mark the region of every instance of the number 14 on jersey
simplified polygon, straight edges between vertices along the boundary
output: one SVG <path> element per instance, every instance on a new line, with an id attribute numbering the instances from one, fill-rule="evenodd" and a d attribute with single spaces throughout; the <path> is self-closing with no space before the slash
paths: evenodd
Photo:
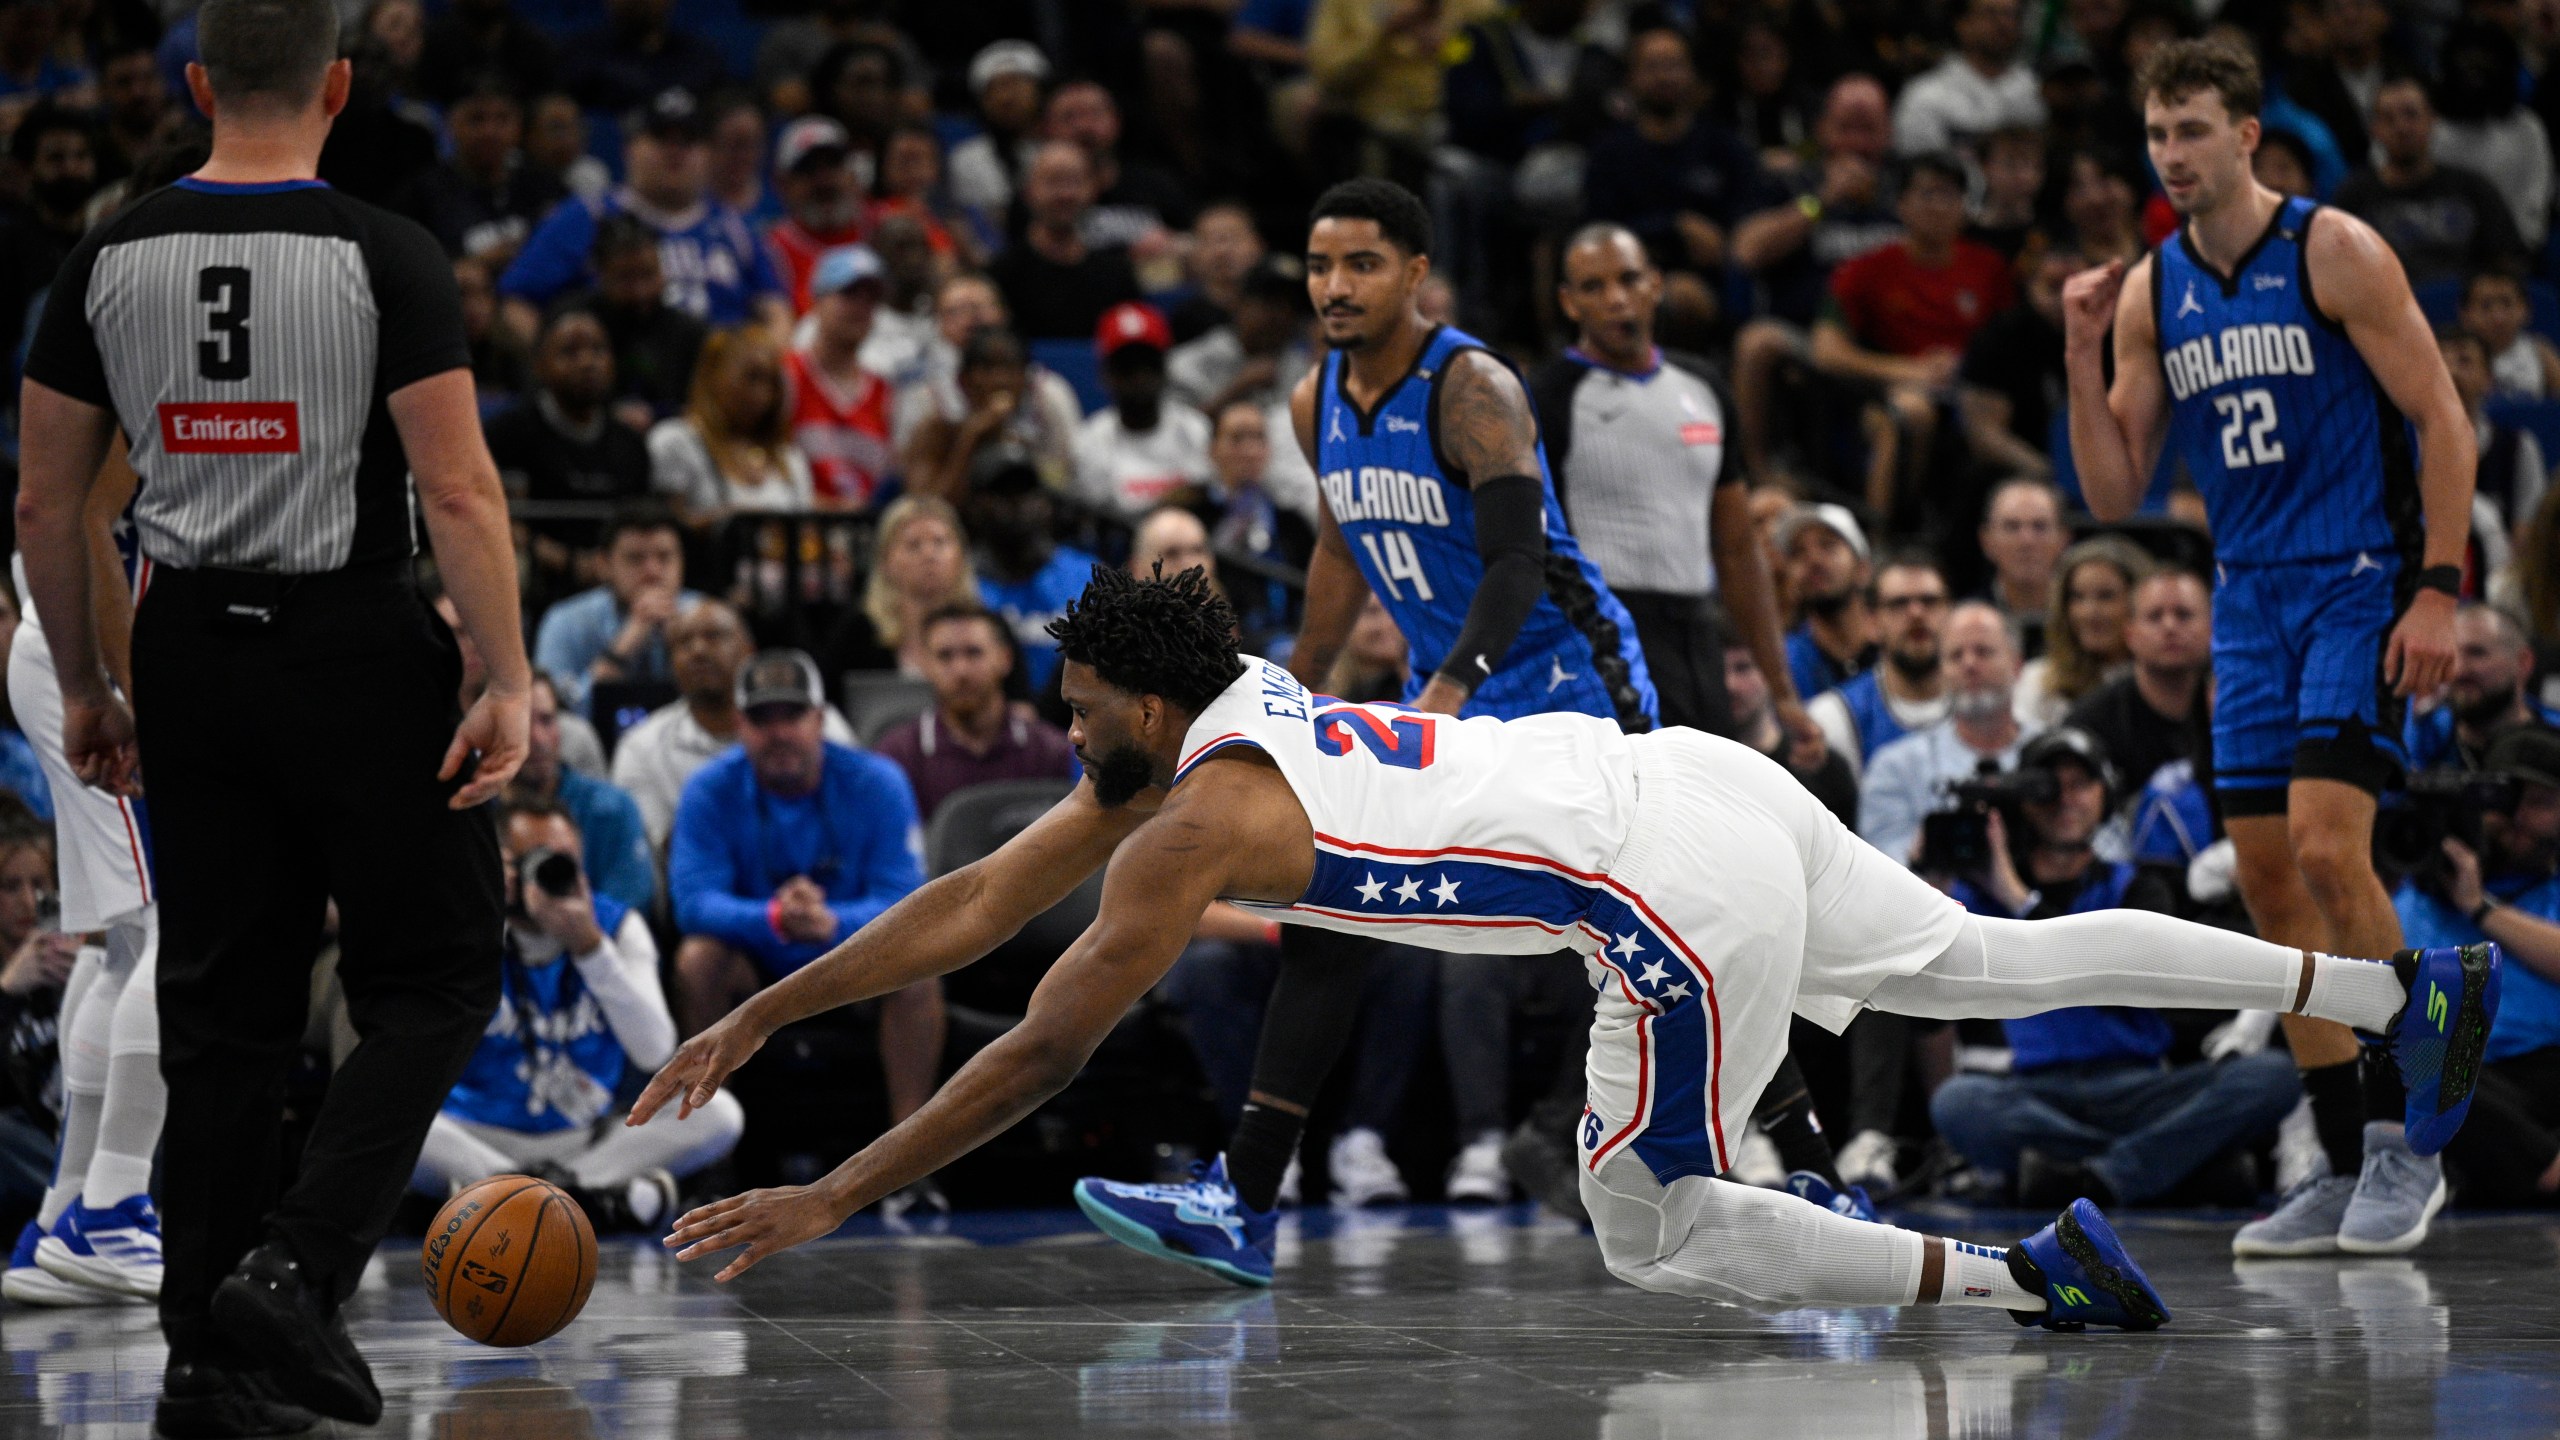
<path id="1" fill-rule="evenodd" d="M 1386 584 L 1389 599 L 1401 601 L 1406 598 L 1397 581 L 1409 582 L 1415 598 L 1427 602 L 1436 598 L 1409 533 L 1401 529 L 1388 529 L 1377 532 L 1364 532 L 1358 538 L 1368 554 L 1375 572 Z"/>

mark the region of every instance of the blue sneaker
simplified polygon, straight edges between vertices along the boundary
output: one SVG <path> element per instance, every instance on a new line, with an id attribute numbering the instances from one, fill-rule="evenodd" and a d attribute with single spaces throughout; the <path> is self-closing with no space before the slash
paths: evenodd
<path id="1" fill-rule="evenodd" d="M 125 1297 L 61 1279 L 38 1267 L 35 1250 L 46 1232 L 32 1219 L 21 1230 L 4 1274 L 0 1272 L 0 1295 L 20 1305 L 55 1307 L 95 1306 L 119 1303 Z"/>
<path id="2" fill-rule="evenodd" d="M 1080 1209 L 1107 1235 L 1145 1254 L 1210 1271 L 1235 1284 L 1259 1288 L 1271 1285 L 1276 1212 L 1253 1210 L 1242 1202 L 1228 1178 L 1223 1154 L 1212 1163 L 1192 1165 L 1193 1180 L 1180 1184 L 1134 1184 L 1087 1177 L 1076 1182 L 1073 1195 Z"/>
<path id="3" fill-rule="evenodd" d="M 2060 1331 L 2080 1331 L 2093 1324 L 2138 1331 L 2155 1329 L 2171 1320 L 2171 1312 L 2118 1240 L 2094 1203 L 2084 1198 L 2073 1201 L 2054 1222 L 2008 1249 L 2005 1260 L 2020 1286 L 2046 1297 L 2047 1309 L 2041 1312 L 2012 1311 L 2019 1323 Z"/>
<path id="4" fill-rule="evenodd" d="M 1810 1171 L 1799 1170 L 1788 1175 L 1785 1185 L 1787 1191 L 1820 1207 L 1847 1218 L 1868 1222 L 1877 1222 L 1877 1214 L 1863 1186 L 1849 1186 L 1845 1192 L 1836 1190 L 1820 1176 Z"/>
<path id="5" fill-rule="evenodd" d="M 2391 960 L 2410 997 L 2388 1030 L 2387 1043 L 2400 1070 L 2406 1091 L 2405 1128 L 2409 1149 L 2420 1158 L 2439 1153 L 2464 1124 L 2501 993 L 2502 952 L 2493 942 L 2459 947 L 2402 951 Z"/>
<path id="6" fill-rule="evenodd" d="M 157 1301 L 163 1274 L 161 1236 L 156 1213 L 147 1194 L 131 1196 L 108 1209 L 96 1209 L 74 1202 L 35 1247 L 35 1262 L 46 1272 L 62 1280 L 110 1293 Z"/>

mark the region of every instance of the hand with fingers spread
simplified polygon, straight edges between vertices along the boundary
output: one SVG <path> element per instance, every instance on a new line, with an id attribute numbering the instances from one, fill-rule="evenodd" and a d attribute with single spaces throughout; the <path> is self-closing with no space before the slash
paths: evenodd
<path id="1" fill-rule="evenodd" d="M 818 1185 L 760 1189 L 702 1206 L 681 1217 L 672 1233 L 663 1242 L 682 1262 L 739 1248 L 743 1250 L 713 1277 L 722 1283 L 732 1280 L 766 1258 L 833 1232 L 851 1213 L 822 1182 Z"/>
<path id="2" fill-rule="evenodd" d="M 724 1081 L 759 1050 L 767 1036 L 758 1028 L 733 1012 L 683 1044 L 650 1081 L 625 1117 L 627 1126 L 645 1126 L 670 1100 L 679 1101 L 679 1119 L 689 1118 L 694 1111 L 708 1105 Z"/>

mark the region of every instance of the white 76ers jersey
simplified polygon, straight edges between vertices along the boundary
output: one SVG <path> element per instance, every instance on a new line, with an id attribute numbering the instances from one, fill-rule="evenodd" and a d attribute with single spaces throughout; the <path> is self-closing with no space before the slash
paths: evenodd
<path id="1" fill-rule="evenodd" d="M 1629 740 L 1614 721 L 1573 713 L 1462 720 L 1385 703 L 1355 704 L 1312 694 L 1282 668 L 1246 655 L 1245 672 L 1202 712 L 1185 736 L 1175 784 L 1210 755 L 1250 745 L 1270 757 L 1305 809 L 1315 834 L 1315 870 L 1307 891 L 1292 905 L 1237 902 L 1271 918 L 1454 951 L 1523 954 L 1593 948 L 1583 921 L 1629 832 L 1636 798 L 1635 759 Z"/>

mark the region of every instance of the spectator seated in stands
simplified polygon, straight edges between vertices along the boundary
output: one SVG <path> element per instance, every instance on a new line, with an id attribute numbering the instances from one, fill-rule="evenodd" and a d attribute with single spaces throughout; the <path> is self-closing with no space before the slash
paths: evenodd
<path id="1" fill-rule="evenodd" d="M 975 566 L 983 601 L 1006 620 L 1024 654 L 1029 690 L 1038 697 L 1054 685 L 1060 661 L 1056 643 L 1045 628 L 1083 591 L 1097 562 L 1093 556 L 1057 543 L 1051 535 L 1054 506 L 1028 455 L 1009 446 L 983 452 L 971 468 L 968 530 L 979 544 Z"/>
<path id="2" fill-rule="evenodd" d="M 936 339 L 935 296 L 946 274 L 953 270 L 952 257 L 938 248 L 930 215 L 918 209 L 884 210 L 874 204 L 869 245 L 879 260 L 882 289 L 871 327 L 858 353 L 862 365 L 896 388 L 924 379 Z M 903 125 L 893 136 L 893 154 L 913 148 L 907 140 L 920 135 L 928 148 L 934 144 L 929 128 Z"/>
<path id="3" fill-rule="evenodd" d="M 1232 402 L 1248 401 L 1267 411 L 1286 404 L 1292 388 L 1316 362 L 1308 337 L 1308 299 L 1302 265 L 1292 256 L 1265 256 L 1246 272 L 1229 318 L 1194 339 L 1176 346 L 1167 358 L 1166 369 L 1173 399 L 1214 417 Z"/>
<path id="4" fill-rule="evenodd" d="M 2070 539 L 2061 496 L 2048 482 L 2018 476 L 2002 482 L 1988 495 L 1976 539 L 1993 574 L 1980 598 L 1995 606 L 2018 632 L 2023 654 L 2033 660 L 2046 648 L 2044 635 L 2057 577 L 2057 563 Z"/>
<path id="5" fill-rule="evenodd" d="M 1963 164 L 1949 155 L 1932 153 L 1908 159 L 1898 209 L 1906 237 L 1841 265 L 1831 276 L 1831 304 L 1816 328 L 1811 359 L 1822 372 L 1881 398 L 1864 423 L 1870 450 L 1865 496 L 1870 511 L 1894 517 L 1898 500 L 1919 501 L 1916 482 L 1936 432 L 1939 404 L 1950 395 L 1966 345 L 1978 327 L 2012 303 L 2010 268 L 1997 252 L 1962 238 L 1967 177 Z M 2013 0 L 1973 0 L 1977 6 L 2009 4 Z"/>
<path id="6" fill-rule="evenodd" d="M 1112 403 L 1083 420 L 1075 440 L 1076 495 L 1094 507 L 1131 519 L 1159 503 L 1197 500 L 1210 481 L 1210 422 L 1197 408 L 1167 396 L 1166 356 L 1171 344 L 1170 328 L 1154 306 L 1133 303 L 1116 306 L 1102 317 L 1094 339 L 1105 386 Z"/>
<path id="7" fill-rule="evenodd" d="M 1267 255 L 1250 207 L 1238 200 L 1220 200 L 1203 206 L 1194 218 L 1183 263 L 1187 284 L 1177 295 L 1167 297 L 1167 317 L 1177 343 L 1177 350 L 1235 321 L 1247 287 L 1248 276 Z M 1182 368 L 1177 365 L 1171 368 L 1178 389 L 1182 383 Z M 1302 282 L 1298 292 L 1302 310 L 1305 295 Z M 1196 406 L 1200 397 L 1188 397 Z"/>
<path id="8" fill-rule="evenodd" d="M 2122 536 L 2103 534 L 2071 546 L 2052 567 L 2047 612 L 2041 628 L 2046 640 L 2043 654 L 2029 661 L 2022 671 L 2015 701 L 2021 720 L 2040 729 L 2060 722 L 2070 707 L 2131 667 L 2128 634 L 2134 592 L 2154 568 L 2150 556 Z M 2057 524 L 2057 535 L 2069 533 Z"/>
<path id="9" fill-rule="evenodd" d="M 683 1117 L 671 1106 L 640 1128 L 624 1125 L 622 1097 L 673 1053 L 678 1035 L 660 983 L 657 946 L 641 911 L 591 887 L 582 869 L 582 835 L 569 813 L 546 801 L 517 797 L 498 811 L 510 907 L 501 952 L 499 1003 L 476 1050 L 429 1129 L 412 1187 L 439 1200 L 499 1174 L 530 1172 L 564 1185 L 600 1230 L 656 1230 L 673 1216 L 680 1180 L 727 1157 L 744 1131 L 743 1108 L 724 1090 Z"/>
<path id="10" fill-rule="evenodd" d="M 1770 201 L 1754 149 L 1704 110 L 1706 95 L 1688 38 L 1678 29 L 1660 25 L 1631 37 L 1627 51 L 1627 89 L 1633 112 L 1625 124 L 1598 136 L 1591 146 L 1584 186 L 1584 212 L 1589 219 L 1617 222 L 1639 237 L 1654 265 L 1665 273 L 1664 324 L 1676 334 L 1692 334 L 1717 314 L 1718 298 L 1708 278 L 1721 276 L 1735 229 Z"/>
<path id="11" fill-rule="evenodd" d="M 1954 149 L 1967 151 L 1993 132 L 2012 127 L 2040 127 L 2046 116 L 2036 75 L 2021 54 L 2021 7 L 2017 0 L 1956 0 L 1952 22 L 1954 53 L 1904 87 L 1894 115 L 1894 147 L 1906 157 Z"/>
<path id="12" fill-rule="evenodd" d="M 2210 1062 L 2169 1064 L 2172 1028 L 2156 1010 L 2119 1007 L 2074 1007 L 2002 1022 L 2012 1049 L 2009 1075 L 1958 1075 L 1937 1091 L 1930 1106 L 1933 1123 L 1954 1149 L 1980 1171 L 2014 1178 L 2018 1203 L 2033 1207 L 2063 1205 L 2083 1195 L 2104 1206 L 2157 1201 L 2193 1178 L 2221 1203 L 2253 1204 L 2261 1188 L 2239 1149 L 2270 1135 L 2301 1096 L 2291 1056 L 2272 1049 Z M 2123 908 L 2175 913 L 2176 894 L 2164 880 L 2127 862 L 2100 861 L 2090 844 L 2110 813 L 2114 771 L 2093 737 L 2067 726 L 2045 732 L 2020 752 L 2019 770 L 2049 774 L 2054 794 L 1990 812 L 1989 862 L 1953 879 L 1949 892 L 1972 913 L 2006 919 L 2046 919 Z"/>
<path id="13" fill-rule="evenodd" d="M 2016 265 L 2032 243 L 2043 250 L 2038 208 L 2046 182 L 2046 137 L 2039 127 L 2012 124 L 1982 136 L 1975 151 L 1983 187 L 1966 228 L 1966 237 L 1997 251 Z"/>
<path id="14" fill-rule="evenodd" d="M 647 438 L 655 488 L 670 499 L 686 526 L 708 532 L 736 513 L 789 513 L 813 509 L 816 497 L 809 461 L 793 443 L 791 398 L 784 383 L 782 351 L 772 332 L 757 326 L 714 331 L 703 347 L 684 413 L 653 426 Z"/>
<path id="15" fill-rule="evenodd" d="M 602 317 L 590 304 L 569 300 L 547 312 L 533 351 L 534 392 L 486 424 L 486 441 L 510 496 L 539 503 L 607 504 L 638 500 L 650 493 L 650 462 L 641 434 L 614 418 L 607 407 L 615 389 L 614 354 Z M 563 586 L 578 574 L 578 553 L 596 547 L 601 527 L 590 519 L 536 518 L 529 520 L 534 564 L 545 586 Z"/>
<path id="16" fill-rule="evenodd" d="M 724 601 L 705 599 L 689 607 L 667 626 L 666 636 L 678 698 L 623 732 L 614 752 L 612 779 L 636 803 L 652 854 L 661 853 L 668 842 L 684 786 L 702 765 L 739 742 L 736 680 L 751 654 L 752 641 L 744 620 Z M 825 709 L 824 733 L 827 740 L 849 747 L 856 743 L 854 731 L 832 704 Z"/>
<path id="17" fill-rule="evenodd" d="M 2413 288 L 2420 290 L 2477 272 L 2519 265 L 2527 255 L 2515 220 L 2495 185 L 2472 169 L 2440 163 L 2434 147 L 2435 112 L 2424 83 L 2411 77 L 2384 80 L 2373 106 L 2371 123 L 2377 162 L 2352 174 L 2333 197 L 2335 205 L 2372 225 L 2397 254 Z"/>
<path id="18" fill-rule="evenodd" d="M 613 783 L 568 766 L 562 759 L 561 707 L 556 686 L 548 674 L 535 673 L 525 760 L 509 787 L 509 803 L 534 802 L 559 808 L 576 826 L 596 889 L 625 908 L 646 912 L 655 899 L 655 877 L 651 847 L 640 812 L 632 797 Z"/>
<path id="19" fill-rule="evenodd" d="M 1869 600 L 1870 558 L 1866 537 L 1850 511 L 1836 504 L 1795 507 L 1775 528 L 1774 539 L 1784 591 L 1799 609 L 1803 620 L 1785 637 L 1788 662 L 1798 696 L 1807 703 L 1872 666 L 1879 652 L 1876 623 Z"/>
<path id="20" fill-rule="evenodd" d="M 967 70 L 968 86 L 977 106 L 980 132 L 953 148 L 948 162 L 953 200 L 988 217 L 1002 217 L 1014 199 L 1015 179 L 1042 114 L 1043 88 L 1052 68 L 1039 47 L 1020 39 L 1002 39 L 987 45 L 973 56 Z"/>
<path id="21" fill-rule="evenodd" d="M 2086 264 L 2076 249 L 2054 245 L 2027 268 L 2023 302 L 1986 322 L 1967 345 L 1959 375 L 1961 415 L 1967 444 L 1975 461 L 2018 476 L 2050 480 L 2057 458 L 2049 453 L 2066 388 L 2060 294 L 2063 283 Z"/>
<path id="22" fill-rule="evenodd" d="M 1031 150 L 1021 182 L 1026 224 L 990 266 L 1018 333 L 1030 340 L 1090 338 L 1110 307 L 1142 298 L 1127 246 L 1089 240 L 1085 222 L 1093 212 L 1097 186 L 1092 161 L 1083 146 L 1052 139 Z"/>
<path id="23" fill-rule="evenodd" d="M 679 412 L 690 394 L 695 367 L 709 331 L 705 323 L 667 303 L 659 240 L 655 232 L 634 216 L 615 214 L 599 224 L 591 253 L 596 279 L 590 299 L 607 332 L 614 355 L 613 411 L 628 425 L 643 432 L 659 419 Z"/>
<path id="24" fill-rule="evenodd" d="M 853 167 L 850 137 L 842 125 L 823 114 L 802 115 L 783 127 L 775 144 L 774 175 L 786 214 L 765 233 L 779 264 L 778 273 L 796 315 L 807 314 L 813 300 L 810 283 L 822 254 L 857 243 L 865 237 L 861 179 Z"/>
<path id="25" fill-rule="evenodd" d="M 666 277 L 666 303 L 716 328 L 761 322 L 779 333 L 789 320 L 789 306 L 768 249 L 756 239 L 744 220 L 708 194 L 708 158 L 700 108 L 691 93 L 673 89 L 662 92 L 626 120 L 625 185 L 594 201 L 581 198 L 560 205 L 534 231 L 499 282 L 519 334 L 532 334 L 535 313 L 561 295 L 595 282 L 591 256 L 601 223 L 615 215 L 630 215 L 655 232 L 670 272 Z"/>
<path id="26" fill-rule="evenodd" d="M 542 617 L 536 636 L 534 664 L 553 678 L 566 708 L 585 715 L 593 686 L 598 682 L 669 683 L 672 677 L 664 634 L 669 622 L 703 597 L 683 587 L 684 553 L 676 520 L 660 505 L 638 501 L 615 511 L 601 538 L 603 584 L 556 603 Z"/>
<path id="27" fill-rule="evenodd" d="M 861 360 L 886 288 L 879 259 L 869 247 L 856 244 L 832 250 L 819 260 L 809 281 L 813 319 L 808 336 L 785 356 L 792 443 L 810 468 L 815 504 L 826 509 L 872 510 L 894 478 L 895 460 L 890 441 L 890 383 Z"/>
<path id="28" fill-rule="evenodd" d="M 2481 768 L 2515 786 L 2512 799 L 2482 815 L 2480 851 L 2450 836 L 2443 841 L 2444 863 L 2423 867 L 2401 883 L 2394 897 L 2408 946 L 2430 947 L 2497 941 L 2507 957 L 2500 1010 L 2491 1033 L 2469 1123 L 2446 1151 L 2447 1166 L 2466 1205 L 2548 1207 L 2560 1202 L 2560 735 L 2544 724 L 2525 723 L 2506 730 L 2489 746 Z"/>
<path id="29" fill-rule="evenodd" d="M 2457 609 L 2454 626 L 2456 653 L 2453 675 L 2435 704 L 2411 712 L 2404 726 L 2403 743 L 2409 769 L 2419 771 L 2451 767 L 2476 770 L 2499 733 L 2510 726 L 2533 723 L 2560 728 L 2560 713 L 2531 696 L 2527 690 L 2536 668 L 2534 651 L 2518 622 L 2504 610 L 2471 601 Z"/>
<path id="30" fill-rule="evenodd" d="M 1884 638 L 1882 661 L 1816 698 L 1807 706 L 1833 753 L 1842 756 L 1853 777 L 1867 758 L 1909 733 L 1938 724 L 1947 717 L 1950 704 L 1941 653 L 1941 632 L 1951 600 L 1944 575 L 1925 551 L 1907 551 L 1888 558 L 1872 585 L 1873 607 Z"/>
<path id="31" fill-rule="evenodd" d="M 2440 354 L 2473 426 L 2477 449 L 2473 514 L 2477 569 L 2490 577 L 2505 569 L 2513 554 L 2507 538 L 2530 517 L 2550 483 L 2540 442 L 2531 431 L 2497 420 L 2486 407 L 2494 381 L 2488 346 L 2478 336 L 2462 329 L 2443 329 L 2436 335 Z"/>
<path id="32" fill-rule="evenodd" d="M 1027 704 L 1008 700 L 1004 685 L 1015 664 L 1004 621 L 973 601 L 948 605 L 926 617 L 921 626 L 926 678 L 933 688 L 933 707 L 881 735 L 874 749 L 906 772 L 922 818 L 928 823 L 950 795 L 983 782 L 1029 779 L 1078 779 L 1083 770 L 1065 733 L 1041 720 Z"/>
<path id="33" fill-rule="evenodd" d="M 61 995 L 77 960 L 82 938 L 45 922 L 45 905 L 57 890 L 52 834 L 46 821 L 12 799 L 0 795 L 0 958 L 0 1027 L 15 1033 L 23 1019 L 59 1013 Z M 45 1096 L 28 1093 L 14 1066 L 0 1071 L 0 1213 L 33 1217 L 55 1169 L 54 1119 Z"/>
<path id="34" fill-rule="evenodd" d="M 1025 456 L 1039 482 L 1064 489 L 1074 481 L 1074 450 L 1082 420 L 1071 389 L 1058 376 L 1030 363 L 1020 338 L 999 325 L 983 325 L 969 333 L 960 348 L 949 396 L 941 396 L 919 419 L 903 453 L 903 470 L 910 491 L 958 504 L 965 500 L 972 471 L 989 449 L 1001 449 Z"/>
<path id="35" fill-rule="evenodd" d="M 2067 723 L 2094 736 L 2117 765 L 2124 785 L 2139 790 L 2165 764 L 2195 758 L 2202 739 L 2200 701 L 2210 662 L 2211 598 L 2202 578 L 2183 568 L 2151 570 L 2134 588 L 2124 642 L 2132 660 L 2128 671 L 2101 684 L 2071 707 Z"/>
<path id="36" fill-rule="evenodd" d="M 567 195 L 557 179 L 523 163 L 524 109 L 521 93 L 501 74 L 486 71 L 450 104 L 445 117 L 451 151 L 445 160 L 411 178 L 396 209 L 421 223 L 443 244 L 449 256 L 475 258 L 501 274 L 539 224 Z"/>
<path id="37" fill-rule="evenodd" d="M 675 967 L 678 1015 L 687 1034 L 698 1032 L 755 992 L 801 968 L 864 926 L 923 882 L 920 826 L 911 789 L 895 763 L 824 739 L 819 676 L 813 661 L 798 651 L 768 651 L 747 663 L 738 681 L 741 745 L 709 760 L 687 783 L 678 808 L 668 861 L 669 887 L 681 942 Z M 900 1122 L 925 1102 L 936 1084 L 945 1025 L 939 978 L 882 996 L 877 1017 L 890 1124 Z"/>
<path id="38" fill-rule="evenodd" d="M 1122 121 L 1111 90 L 1093 79 L 1068 78 L 1051 90 L 1044 104 L 1043 138 L 1076 145 L 1089 159 L 1094 188 L 1094 203 L 1081 222 L 1087 243 L 1101 247 L 1126 246 L 1135 261 L 1149 262 L 1174 256 L 1179 241 L 1173 232 L 1190 227 L 1194 208 L 1180 181 L 1168 171 L 1149 162 L 1125 157 L 1120 147 Z"/>
<path id="39" fill-rule="evenodd" d="M 2538 401 L 2560 399 L 2560 352 L 2547 336 L 2528 330 L 2532 307 L 2524 280 L 2506 270 L 2484 270 L 2469 275 L 2464 282 L 2459 319 L 2460 328 L 2479 339 L 2487 354 L 2490 373 L 2489 399 Z"/>
<path id="40" fill-rule="evenodd" d="M 2020 664 L 2015 632 L 1991 605 L 1971 600 L 1953 607 L 1941 629 L 1941 659 L 1949 692 L 1948 718 L 1886 745 L 1869 757 L 1861 782 L 1860 834 L 1887 855 L 1917 862 L 1925 815 L 1940 809 L 1947 785 L 1986 771 L 2013 769 L 2020 746 L 2034 734 L 2017 720 L 2013 708 L 2014 687 Z"/>
<path id="41" fill-rule="evenodd" d="M 670 27 L 671 0 L 609 0 L 603 7 L 606 25 L 570 36 L 562 48 L 567 84 L 582 106 L 614 113 L 641 103 L 673 86 L 703 92 L 722 83 L 726 67 L 717 49 L 705 38 Z"/>

